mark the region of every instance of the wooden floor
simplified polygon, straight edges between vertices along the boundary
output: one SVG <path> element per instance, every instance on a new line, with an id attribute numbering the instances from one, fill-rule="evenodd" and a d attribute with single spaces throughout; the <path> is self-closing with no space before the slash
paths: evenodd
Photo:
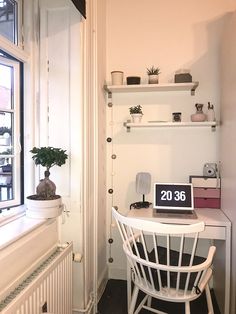
<path id="1" fill-rule="evenodd" d="M 127 300 L 126 293 L 127 282 L 123 280 L 116 280 L 111 279 L 108 282 L 105 290 L 99 302 L 98 307 L 98 314 L 127 314 Z M 169 303 L 163 301 L 159 301 L 155 300 L 154 302 L 158 303 L 158 309 L 166 312 L 169 314 L 184 314 L 184 309 L 183 304 Z M 204 294 L 196 300 L 191 303 L 191 314 L 207 314 L 207 308 L 206 303 L 205 294 Z M 214 294 L 212 291 L 212 297 L 214 305 L 215 314 L 220 314 L 218 307 L 215 300 Z M 142 310 L 139 314 L 150 314 L 151 312 L 146 310 Z"/>

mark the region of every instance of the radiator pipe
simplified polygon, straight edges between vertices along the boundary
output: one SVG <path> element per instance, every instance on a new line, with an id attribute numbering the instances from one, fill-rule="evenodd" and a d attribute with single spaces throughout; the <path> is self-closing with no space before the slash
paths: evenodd
<path id="1" fill-rule="evenodd" d="M 81 309 L 73 308 L 72 311 L 75 312 L 83 313 L 87 313 L 89 314 L 91 311 L 94 304 L 94 299 L 91 293 L 89 301 L 85 309 Z"/>

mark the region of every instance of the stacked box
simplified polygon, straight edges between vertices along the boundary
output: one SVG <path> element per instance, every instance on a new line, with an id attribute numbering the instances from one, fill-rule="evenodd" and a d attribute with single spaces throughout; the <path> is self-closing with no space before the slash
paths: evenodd
<path id="1" fill-rule="evenodd" d="M 221 204 L 221 197 L 220 182 L 220 178 L 214 178 L 199 176 L 190 176 L 190 181 L 193 185 L 194 203 L 194 207 L 197 208 L 220 208 Z"/>

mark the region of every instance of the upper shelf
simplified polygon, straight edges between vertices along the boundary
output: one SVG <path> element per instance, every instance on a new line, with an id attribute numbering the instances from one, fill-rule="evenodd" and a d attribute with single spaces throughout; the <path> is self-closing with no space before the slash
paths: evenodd
<path id="1" fill-rule="evenodd" d="M 216 130 L 215 129 L 217 125 L 217 122 L 213 121 L 211 122 L 206 121 L 204 122 L 154 122 L 156 121 L 149 122 L 133 123 L 129 120 L 126 122 L 124 122 L 124 126 L 127 128 L 127 132 L 130 132 L 130 129 L 133 128 L 142 128 L 161 127 L 211 127 L 212 130 Z"/>
<path id="2" fill-rule="evenodd" d="M 178 83 L 158 84 L 151 84 L 131 85 L 105 85 L 104 88 L 108 93 L 115 93 L 134 92 L 148 92 L 169 91 L 190 91 L 192 96 L 194 93 L 199 84 L 199 82 L 192 82 L 190 83 Z"/>

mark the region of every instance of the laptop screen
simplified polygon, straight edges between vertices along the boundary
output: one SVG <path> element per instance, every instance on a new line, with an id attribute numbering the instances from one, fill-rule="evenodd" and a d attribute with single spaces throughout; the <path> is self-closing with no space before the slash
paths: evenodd
<path id="1" fill-rule="evenodd" d="M 155 209 L 159 209 L 180 210 L 192 210 L 194 209 L 193 196 L 193 187 L 191 183 L 154 183 L 154 201 L 153 206 Z"/>

